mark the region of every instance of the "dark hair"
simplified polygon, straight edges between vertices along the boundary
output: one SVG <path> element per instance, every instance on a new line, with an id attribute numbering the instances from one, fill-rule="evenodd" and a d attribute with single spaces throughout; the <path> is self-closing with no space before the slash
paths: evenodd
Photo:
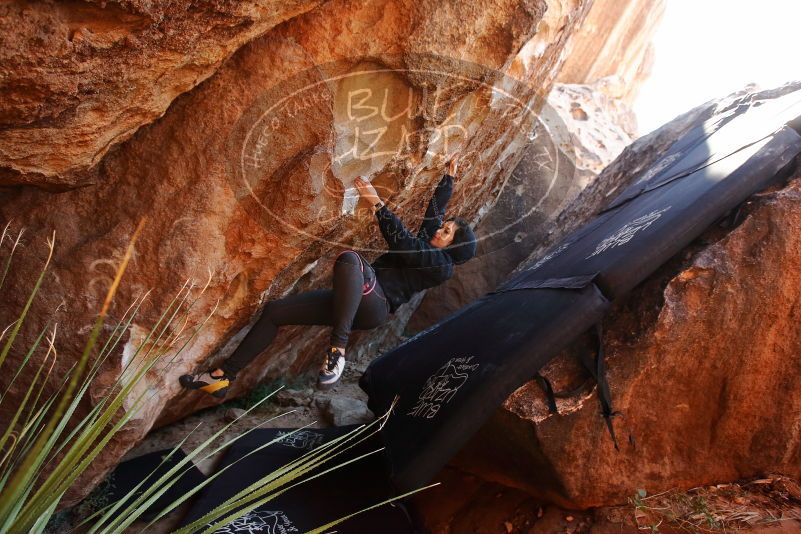
<path id="1" fill-rule="evenodd" d="M 452 243 L 444 249 L 451 257 L 456 264 L 460 264 L 465 262 L 475 256 L 477 245 L 477 240 L 475 235 L 469 224 L 465 219 L 458 217 L 452 217 L 447 220 L 455 222 L 457 229 L 456 229 Z"/>

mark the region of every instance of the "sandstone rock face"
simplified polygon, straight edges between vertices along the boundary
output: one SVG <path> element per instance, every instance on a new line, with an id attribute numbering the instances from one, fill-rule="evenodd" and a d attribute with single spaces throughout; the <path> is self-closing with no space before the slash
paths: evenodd
<path id="1" fill-rule="evenodd" d="M 796 179 L 782 190 L 760 194 L 747 209 L 748 216 L 737 229 L 712 228 L 690 248 L 671 261 L 614 308 L 605 322 L 609 377 L 615 408 L 626 416 L 614 421 L 622 447 L 617 453 L 606 431 L 593 386 L 583 387 L 574 397 L 558 401 L 561 415 L 549 415 L 540 388 L 533 382 L 521 387 L 454 462 L 462 468 L 570 508 L 584 508 L 623 503 L 641 487 L 651 494 L 673 488 L 686 488 L 779 472 L 798 478 L 801 452 L 797 430 L 801 425 L 798 392 L 801 375 L 794 359 L 801 347 L 801 336 L 795 326 L 801 314 L 801 282 L 797 275 L 801 260 L 801 180 Z M 544 370 L 558 390 L 571 390 L 583 381 L 569 350 Z M 641 138 L 603 174 L 623 170 L 627 159 L 647 144 Z M 692 113 L 708 114 L 706 107 Z"/>
<path id="2" fill-rule="evenodd" d="M 610 76 L 617 76 L 623 89 L 623 99 L 629 104 L 633 103 L 643 82 L 650 74 L 654 56 L 654 49 L 651 41 L 663 17 L 666 4 L 663 0 L 635 0 L 623 2 L 616 0 L 596 0 L 582 26 L 574 35 L 565 64 L 558 78 L 558 82 L 574 84 L 590 84 Z"/>
<path id="3" fill-rule="evenodd" d="M 430 534 L 572 534 L 635 534 L 658 527 L 658 532 L 673 534 L 710 529 L 709 518 L 717 520 L 714 530 L 746 532 L 753 534 L 788 534 L 798 532 L 801 527 L 801 485 L 787 477 L 771 476 L 755 481 L 705 486 L 688 491 L 678 491 L 646 496 L 640 507 L 628 502 L 620 506 L 606 507 L 583 511 L 562 509 L 535 499 L 523 492 L 450 469 L 445 469 L 436 480 L 442 484 L 411 498 L 415 511 Z M 708 514 L 698 513 L 702 506 Z"/>
<path id="4" fill-rule="evenodd" d="M 149 2 L 125 0 L 117 2 L 68 2 L 20 1 L 4 2 L 0 10 L 0 185 L 31 184 L 54 188 L 67 188 L 86 183 L 92 176 L 78 172 L 97 164 L 110 148 L 130 137 L 137 129 L 161 116 L 176 97 L 186 92 L 214 73 L 226 58 L 245 43 L 277 25 L 319 5 L 321 0 L 222 1 L 187 4 L 183 2 Z"/>
<path id="5" fill-rule="evenodd" d="M 157 422 L 167 422 L 210 404 L 204 396 L 179 390 L 178 375 L 220 361 L 236 346 L 266 299 L 327 284 L 334 257 L 343 247 L 355 247 L 372 260 L 384 247 L 372 215 L 352 202 L 352 182 L 357 173 L 371 177 L 382 195 L 409 226 L 417 225 L 447 157 L 459 152 L 463 169 L 452 200 L 453 214 L 473 218 L 493 199 L 519 160 L 535 119 L 530 110 L 540 108 L 558 69 L 563 45 L 590 3 L 578 0 L 496 0 L 489 2 L 328 2 L 285 22 L 240 49 L 210 78 L 172 103 L 164 116 L 109 152 L 96 167 L 77 173 L 74 183 L 93 185 L 56 194 L 27 187 L 3 193 L 0 209 L 3 219 L 25 228 L 31 244 L 18 257 L 6 286 L 12 288 L 0 317 L 7 325 L 19 310 L 39 268 L 44 238 L 56 229 L 56 255 L 19 344 L 24 346 L 49 317 L 59 321 L 59 370 L 63 372 L 80 352 L 86 331 L 100 305 L 120 255 L 141 217 L 148 219 L 110 318 L 121 321 L 130 302 L 152 289 L 91 391 L 95 399 L 132 359 L 159 316 L 187 279 L 192 286 L 179 295 L 188 298 L 179 319 L 154 348 L 167 352 L 141 386 L 147 400 L 139 414 L 92 467 L 90 478 L 96 479 Z M 305 327 L 283 329 L 275 343 L 238 377 L 232 395 L 240 394 L 264 378 L 303 372 L 317 364 L 327 331 Z M 171 356 L 202 322 L 203 326 L 177 358 Z"/>
<path id="6" fill-rule="evenodd" d="M 601 173 L 637 136 L 636 117 L 623 98 L 623 89 L 613 76 L 588 85 L 555 84 L 548 98 L 548 111 L 554 110 L 561 120 L 556 122 L 546 113 L 542 114 L 544 119 L 557 139 L 566 146 L 562 149 L 572 155 L 580 172 L 593 177 Z M 561 125 L 566 132 L 557 132 Z"/>

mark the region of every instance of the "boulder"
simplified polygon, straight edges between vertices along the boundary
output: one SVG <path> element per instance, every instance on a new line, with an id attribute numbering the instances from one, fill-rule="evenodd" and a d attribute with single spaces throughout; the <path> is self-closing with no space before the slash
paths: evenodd
<path id="1" fill-rule="evenodd" d="M 80 172 L 97 164 L 112 147 L 131 137 L 141 127 L 163 115 L 174 99 L 210 77 L 237 48 L 281 23 L 317 7 L 322 0 L 255 0 L 190 3 L 129 0 L 108 2 L 55 2 L 14 0 L 0 6 L 0 132 L 0 185 L 29 184 L 56 190 L 90 184 L 94 175 Z"/>
<path id="2" fill-rule="evenodd" d="M 801 282 L 796 274 L 801 266 L 801 180 L 795 179 L 786 188 L 757 195 L 743 210 L 744 221 L 737 227 L 713 227 L 683 253 L 675 257 L 616 306 L 604 322 L 608 373 L 614 407 L 624 414 L 614 422 L 622 447 L 617 453 L 605 429 L 594 387 L 579 388 L 573 397 L 559 401 L 560 415 L 549 415 L 541 389 L 533 381 L 518 389 L 454 462 L 459 467 L 572 509 L 624 503 L 640 488 L 651 494 L 674 488 L 682 489 L 776 473 L 798 478 L 801 453 L 798 436 L 801 372 L 794 361 L 801 347 L 801 336 L 795 326 L 801 316 Z M 569 350 L 543 370 L 558 390 L 572 390 L 583 381 Z M 626 166 L 626 153 L 604 173 Z M 627 151 L 633 153 L 644 146 L 642 138 Z"/>
<path id="3" fill-rule="evenodd" d="M 172 102 L 165 114 L 107 153 L 98 165 L 78 173 L 75 183 L 90 185 L 56 194 L 38 188 L 20 187 L 2 192 L 0 212 L 15 232 L 24 227 L 30 244 L 16 257 L 6 284 L 0 320 L 9 325 L 21 308 L 42 263 L 45 237 L 56 231 L 56 248 L 52 264 L 8 364 L 21 362 L 25 347 L 50 318 L 59 322 L 59 359 L 54 374 L 63 374 L 77 358 L 124 249 L 140 220 L 147 219 L 109 317 L 110 323 L 121 320 L 132 301 L 147 294 L 147 298 L 93 384 L 91 396 L 94 403 L 128 363 L 142 361 L 144 354 L 136 352 L 176 293 L 185 304 L 165 336 L 148 346 L 164 355 L 140 385 L 147 402 L 91 467 L 81 488 L 86 489 L 151 429 L 214 403 L 208 396 L 180 390 L 178 375 L 222 361 L 239 342 L 266 301 L 289 293 L 327 285 L 336 252 L 355 247 L 371 260 L 384 249 L 373 214 L 353 202 L 353 178 L 358 175 L 370 176 L 383 197 L 409 226 L 417 226 L 447 158 L 459 153 L 463 169 L 452 200 L 453 213 L 472 219 L 493 200 L 522 155 L 538 111 L 556 75 L 565 42 L 590 5 L 584 0 L 499 0 L 450 4 L 428 1 L 411 5 L 388 0 L 379 2 L 328 2 L 284 22 L 236 51 L 212 76 Z M 326 337 L 323 328 L 284 328 L 275 343 L 237 378 L 229 396 L 240 395 L 263 379 L 302 374 L 316 364 Z M 79 55 L 72 58 L 76 70 L 83 68 Z M 175 347 L 189 343 L 176 358 Z M 26 172 L 34 184 L 39 172 Z M 47 151 L 60 154 L 54 143 Z"/>
<path id="4" fill-rule="evenodd" d="M 369 410 L 364 400 L 348 397 L 338 396 L 332 397 L 326 396 L 322 396 L 315 399 L 315 406 L 320 409 L 323 416 L 329 424 L 337 427 L 351 425 L 367 423 L 373 420 L 374 416 Z"/>

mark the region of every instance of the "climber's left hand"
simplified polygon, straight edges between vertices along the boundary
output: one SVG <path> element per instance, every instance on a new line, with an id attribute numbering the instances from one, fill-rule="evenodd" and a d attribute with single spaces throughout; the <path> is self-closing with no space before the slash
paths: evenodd
<path id="1" fill-rule="evenodd" d="M 458 167 L 459 167 L 459 163 L 456 157 L 454 157 L 448 162 L 447 167 L 447 174 L 455 178 L 457 177 Z"/>

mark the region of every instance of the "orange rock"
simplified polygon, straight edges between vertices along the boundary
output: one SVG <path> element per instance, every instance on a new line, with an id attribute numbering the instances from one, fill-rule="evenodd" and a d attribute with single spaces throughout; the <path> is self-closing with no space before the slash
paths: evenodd
<path id="1" fill-rule="evenodd" d="M 512 394 L 496 417 L 468 447 L 456 464 L 491 479 L 511 485 L 574 509 L 621 503 L 642 487 L 651 494 L 674 488 L 684 489 L 778 472 L 797 478 L 801 473 L 801 445 L 797 430 L 801 425 L 801 374 L 795 360 L 801 348 L 801 332 L 796 326 L 801 318 L 801 178 L 782 190 L 758 196 L 743 224 L 727 234 L 713 228 L 697 243 L 689 260 L 680 255 L 616 306 L 605 324 L 610 383 L 615 407 L 625 415 L 614 423 L 621 441 L 621 451 L 616 453 L 603 425 L 594 391 L 585 391 L 571 402 L 564 401 L 562 415 L 548 415 L 541 390 L 532 382 Z M 577 379 L 565 366 L 567 355 L 547 369 L 560 390 Z M 492 436 L 492 460 L 480 460 L 481 455 Z"/>
<path id="2" fill-rule="evenodd" d="M 11 323 L 39 267 L 37 242 L 57 229 L 55 260 L 18 345 L 23 348 L 51 317 L 59 322 L 59 370 L 62 374 L 80 353 L 86 330 L 101 304 L 118 256 L 142 216 L 148 220 L 110 316 L 118 321 L 135 297 L 153 290 L 90 391 L 95 400 L 116 378 L 185 280 L 194 282 L 190 300 L 197 299 L 185 318 L 190 327 L 212 316 L 175 362 L 166 357 L 141 384 L 147 399 L 141 411 L 93 464 L 76 498 L 156 424 L 171 421 L 211 404 L 207 397 L 181 390 L 176 377 L 188 371 L 218 362 L 232 351 L 266 299 L 327 284 L 334 255 L 344 247 L 359 247 L 371 259 L 383 249 L 383 242 L 370 213 L 342 214 L 357 207 L 347 199 L 355 174 L 369 174 L 408 226 L 417 225 L 448 155 L 461 154 L 463 169 L 452 200 L 452 213 L 473 219 L 520 160 L 534 117 L 557 72 L 563 46 L 590 3 L 583 0 L 497 0 L 449 4 L 433 1 L 415 3 L 333 1 L 290 19 L 237 51 L 209 79 L 169 104 L 175 96 L 209 74 L 184 57 L 210 25 L 241 43 L 240 27 L 190 11 L 200 24 L 183 23 L 176 56 L 155 74 L 148 59 L 122 55 L 114 65 L 135 81 L 130 99 L 105 97 L 103 90 L 88 83 L 88 96 L 73 96 L 48 107 L 18 99 L 17 119 L 32 123 L 73 108 L 90 114 L 63 113 L 63 120 L 89 121 L 90 129 L 79 135 L 59 129 L 56 136 L 15 144 L 24 163 L 31 142 L 45 151 L 20 168 L 17 182 L 64 187 L 82 183 L 88 186 L 56 194 L 24 187 L 2 193 L 0 214 L 32 238 L 27 255 L 19 255 L 5 288 L 13 288 L 0 311 L 0 323 Z M 234 382 L 233 397 L 264 379 L 301 373 L 316 365 L 325 334 L 322 328 L 289 329 Z M 95 38 L 94 47 L 134 47 L 158 56 L 162 50 L 135 31 L 154 15 L 146 11 L 126 33 L 115 20 L 104 38 L 79 28 L 84 42 Z M 41 179 L 48 172 L 89 166 L 113 143 L 154 118 L 151 98 L 156 98 L 164 115 L 106 154 L 98 166 L 67 179 Z M 92 66 L 68 50 L 67 80 Z M 87 15 L 93 22 L 100 12 L 128 20 L 119 7 L 106 12 L 89 4 Z M 37 3 L 32 21 L 61 19 Z M 202 63 L 216 65 L 225 54 L 217 50 Z M 372 113 L 386 113 L 386 136 Z M 411 120 L 403 115 L 410 95 L 413 106 Z M 118 80 L 107 73 L 99 62 L 100 79 Z M 192 83 L 174 70 L 189 69 Z M 21 353 L 14 353 L 7 362 L 20 362 Z M 114 118 L 92 109 L 114 110 Z M 384 108 L 384 89 L 392 94 Z M 173 13 L 165 12 L 165 29 Z M 108 127 L 120 120 L 120 131 Z"/>
<path id="3" fill-rule="evenodd" d="M 14 0 L 0 6 L 0 61 L 4 82 L 0 88 L 0 185 L 31 184 L 58 190 L 88 183 L 89 176 L 80 172 L 97 164 L 110 148 L 129 138 L 137 129 L 161 117 L 176 97 L 196 86 L 217 70 L 224 60 L 244 44 L 281 23 L 317 7 L 321 0 L 281 0 L 204 4 L 146 2 L 74 3 L 68 4 Z"/>
<path id="4" fill-rule="evenodd" d="M 609 77 L 618 77 L 618 96 L 631 106 L 642 84 L 650 74 L 654 57 L 654 48 L 651 41 L 663 17 L 666 5 L 665 0 L 633 0 L 629 1 L 609 0 L 596 0 L 584 22 L 572 39 L 568 56 L 558 78 L 558 82 L 572 84 L 592 84 Z"/>

